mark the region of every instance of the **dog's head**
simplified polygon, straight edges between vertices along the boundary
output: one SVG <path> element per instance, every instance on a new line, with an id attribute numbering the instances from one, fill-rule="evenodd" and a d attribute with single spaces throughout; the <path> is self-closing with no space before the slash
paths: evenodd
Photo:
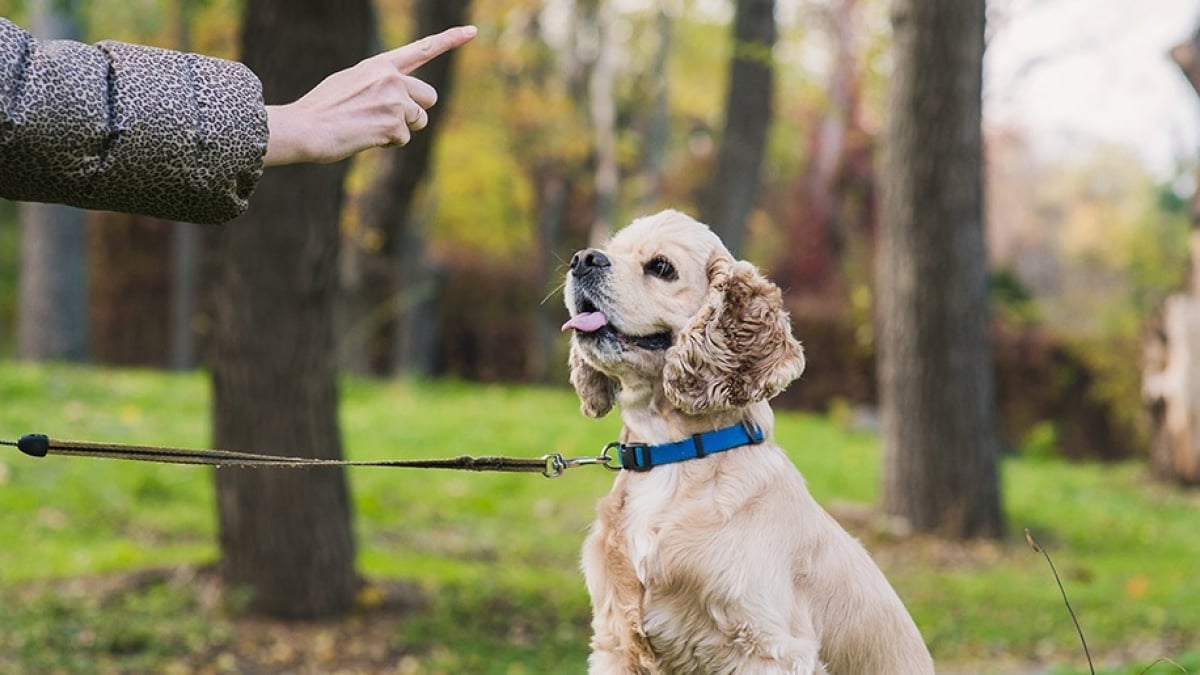
<path id="1" fill-rule="evenodd" d="M 718 237 L 707 227 L 676 211 L 666 211 L 637 220 L 619 232 L 604 249 L 584 249 L 573 256 L 564 293 L 571 316 L 562 329 L 574 329 L 570 358 L 571 380 L 581 399 L 583 412 L 592 417 L 604 416 L 613 406 L 620 383 L 661 381 L 664 392 L 672 404 L 689 415 L 739 408 L 775 396 L 804 371 L 804 353 L 791 332 L 789 318 L 784 310 L 780 290 L 761 275 L 751 263 L 735 261 Z"/>

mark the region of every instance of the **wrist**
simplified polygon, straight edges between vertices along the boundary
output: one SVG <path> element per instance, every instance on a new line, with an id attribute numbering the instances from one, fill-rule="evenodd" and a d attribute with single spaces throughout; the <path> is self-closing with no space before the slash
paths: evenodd
<path id="1" fill-rule="evenodd" d="M 303 127 L 304 115 L 298 114 L 294 103 L 289 105 L 266 106 L 268 121 L 268 142 L 264 160 L 264 166 L 276 166 L 311 161 L 310 136 Z"/>

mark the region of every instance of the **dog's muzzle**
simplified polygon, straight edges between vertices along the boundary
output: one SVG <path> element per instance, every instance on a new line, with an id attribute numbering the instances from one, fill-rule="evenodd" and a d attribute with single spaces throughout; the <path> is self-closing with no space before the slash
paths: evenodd
<path id="1" fill-rule="evenodd" d="M 611 261 L 598 249 L 584 249 L 575 253 L 569 263 L 574 285 L 574 308 L 576 312 L 562 327 L 563 331 L 574 330 L 576 334 L 592 337 L 597 339 L 612 338 L 619 344 L 630 345 L 643 349 L 657 351 L 669 348 L 674 337 L 668 332 L 639 336 L 628 335 L 616 329 L 610 322 L 607 316 L 590 296 L 588 289 L 594 288 L 597 282 L 611 266 Z"/>

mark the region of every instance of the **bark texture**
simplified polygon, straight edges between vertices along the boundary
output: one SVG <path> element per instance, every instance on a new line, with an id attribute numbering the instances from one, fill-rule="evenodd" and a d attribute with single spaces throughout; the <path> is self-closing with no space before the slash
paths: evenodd
<path id="1" fill-rule="evenodd" d="M 336 458 L 341 457 L 332 315 L 337 279 L 338 224 L 346 162 L 329 165 L 298 165 L 272 169 L 262 180 L 247 214 L 224 227 L 222 246 L 223 267 L 217 289 L 214 369 L 214 439 L 218 447 L 305 457 Z M 216 471 L 222 567 L 226 582 L 249 589 L 254 611 L 285 618 L 316 618 L 341 614 L 351 606 L 356 586 L 349 494 L 343 471 L 332 468 L 274 471 L 223 468 Z M 268 104 L 293 101 L 325 76 L 366 56 L 371 12 L 367 0 L 331 4 L 317 0 L 247 0 L 241 41 L 244 61 L 262 78 Z"/>
<path id="2" fill-rule="evenodd" d="M 997 470 L 998 442 L 986 296 L 986 262 L 983 226 L 981 79 L 985 14 L 984 0 L 895 0 L 892 10 L 894 60 L 883 172 L 883 203 L 877 280 L 879 370 L 884 462 L 884 509 L 907 520 L 915 529 L 953 537 L 997 537 L 1004 531 Z"/>
<path id="3" fill-rule="evenodd" d="M 701 220 L 711 226 L 734 255 L 740 254 L 745 236 L 746 224 L 756 197 L 768 131 L 773 113 L 774 91 L 774 68 L 773 51 L 776 41 L 775 0 L 737 0 L 734 27 L 734 43 L 725 108 L 725 125 L 711 182 L 701 202 Z"/>

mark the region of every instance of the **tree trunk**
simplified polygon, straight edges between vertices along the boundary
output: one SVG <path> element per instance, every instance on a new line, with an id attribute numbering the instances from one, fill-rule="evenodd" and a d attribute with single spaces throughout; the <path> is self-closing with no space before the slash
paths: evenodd
<path id="1" fill-rule="evenodd" d="M 18 210 L 21 227 L 21 252 L 18 278 L 17 355 L 20 359 L 40 361 L 47 360 L 83 361 L 89 357 L 89 346 L 84 214 L 80 209 L 56 204 L 21 203 Z M 39 0 L 31 6 L 31 30 L 40 39 L 79 39 L 79 32 L 73 3 Z"/>
<path id="2" fill-rule="evenodd" d="M 588 83 L 588 108 L 593 134 L 595 203 L 589 237 L 589 246 L 601 246 L 610 237 L 615 225 L 618 201 L 619 175 L 617 147 L 615 89 L 616 69 L 615 57 L 620 45 L 614 44 L 614 32 L 611 2 L 588 2 L 580 17 L 581 29 L 595 36 L 594 57 L 591 61 Z"/>
<path id="3" fill-rule="evenodd" d="M 1191 205 L 1190 262 L 1189 280 L 1185 288 L 1167 298 L 1157 318 L 1157 325 L 1145 345 L 1146 355 L 1143 376 L 1143 397 L 1149 409 L 1154 434 L 1149 457 L 1152 470 L 1161 478 L 1188 485 L 1200 485 L 1200 273 L 1200 190 L 1193 194 Z M 1196 92 L 1200 94 L 1200 28 L 1191 37 L 1171 49 L 1170 55 Z"/>
<path id="4" fill-rule="evenodd" d="M 566 91 L 572 103 L 569 126 L 578 131 L 565 131 L 554 126 L 564 122 L 531 124 L 522 122 L 515 125 L 520 131 L 512 137 L 511 151 L 526 159 L 521 163 L 528 168 L 526 176 L 534 191 L 535 233 L 526 263 L 529 282 L 541 303 L 534 305 L 524 350 L 524 379 L 533 382 L 547 382 L 556 374 L 555 345 L 561 338 L 561 303 L 548 301 L 557 295 L 561 285 L 560 252 L 565 245 L 564 237 L 572 227 L 584 237 L 600 222 L 595 213 L 603 207 L 580 208 L 574 203 L 586 180 L 596 189 L 596 172 L 588 168 L 582 156 L 577 158 L 529 151 L 547 138 L 561 138 L 564 133 L 580 138 L 587 133 L 589 121 L 589 63 L 595 58 L 582 44 L 596 44 L 590 37 L 598 35 L 594 22 L 598 8 L 593 0 L 570 6 L 569 16 L 564 20 L 571 28 L 566 40 L 553 46 L 548 41 L 538 17 L 527 16 L 520 29 L 527 59 L 520 71 L 521 82 L 512 85 L 528 88 L 537 96 L 552 100 L 561 92 Z M 509 119 L 521 114 L 508 111 Z"/>
<path id="5" fill-rule="evenodd" d="M 335 294 L 339 215 L 346 162 L 329 165 L 299 165 L 270 169 L 260 182 L 247 214 L 224 226 L 214 349 L 214 439 L 217 447 L 318 458 L 341 458 L 332 313 Z M 227 584 L 249 588 L 253 610 L 284 618 L 315 618 L 341 614 L 351 607 L 356 581 L 349 495 L 343 471 L 332 468 L 279 471 L 222 468 L 216 474 L 222 568 Z M 293 101 L 325 76 L 366 56 L 370 16 L 368 0 L 332 4 L 317 0 L 247 0 L 241 38 L 244 61 L 261 77 L 267 102 Z"/>
<path id="6" fill-rule="evenodd" d="M 172 271 L 170 255 L 170 222 L 150 217 L 116 212 L 96 212 L 88 216 L 87 250 L 89 285 L 89 328 L 92 360 L 99 363 L 147 367 L 162 367 L 168 363 L 169 290 Z"/>
<path id="7" fill-rule="evenodd" d="M 17 355 L 19 359 L 37 361 L 57 360 L 84 361 L 89 358 L 89 344 L 84 215 L 80 209 L 56 204 L 22 203 L 19 207 L 21 250 L 19 265 L 17 327 Z"/>
<path id="8" fill-rule="evenodd" d="M 350 325 L 359 326 L 370 335 L 365 341 L 367 357 L 353 359 L 371 372 L 425 374 L 433 371 L 436 288 L 440 271 L 427 261 L 425 224 L 417 209 L 418 189 L 429 172 L 432 155 L 453 88 L 453 67 L 457 52 L 453 50 L 422 66 L 414 75 L 433 86 L 439 93 L 439 104 L 429 110 L 429 124 L 404 147 L 386 151 L 377 174 L 361 200 L 361 235 L 348 255 L 356 257 L 353 273 L 344 278 L 347 293 L 352 299 Z M 413 8 L 416 38 L 466 23 L 470 0 L 417 0 Z"/>
<path id="9" fill-rule="evenodd" d="M 983 223 L 981 81 L 985 13 L 984 0 L 895 0 L 892 8 L 894 67 L 891 83 L 883 177 L 883 204 L 877 278 L 879 369 L 884 465 L 883 501 L 886 512 L 906 519 L 915 529 L 955 537 L 997 537 L 1003 530 L 997 470 L 998 445 L 989 339 Z"/>
<path id="10" fill-rule="evenodd" d="M 1196 414 L 1200 406 L 1200 363 L 1196 356 L 1200 353 L 1200 305 L 1194 292 L 1170 295 L 1164 302 L 1156 332 L 1146 344 L 1146 368 L 1143 374 L 1143 397 L 1148 406 L 1154 433 L 1149 454 L 1151 470 L 1160 478 L 1187 485 L 1200 485 L 1200 424 Z M 1192 232 L 1192 253 L 1196 254 L 1198 233 Z"/>
<path id="11" fill-rule="evenodd" d="M 560 282 L 554 254 L 561 242 L 572 185 L 567 172 L 560 167 L 553 164 L 533 172 L 533 181 L 537 191 L 537 215 L 534 247 L 529 253 L 529 265 L 533 272 L 532 285 L 542 298 L 552 296 Z M 524 377 L 527 381 L 545 383 L 552 369 L 549 357 L 555 354 L 554 343 L 560 337 L 561 311 L 559 303 L 543 302 L 534 308 L 534 322 L 526 348 L 525 369 Z"/>
<path id="12" fill-rule="evenodd" d="M 172 259 L 171 312 L 169 328 L 170 350 L 169 358 L 170 366 L 177 371 L 192 368 L 197 362 L 195 340 L 195 321 L 198 308 L 201 239 L 196 224 L 179 222 L 172 226 Z M 191 26 L 194 0 L 177 0 L 177 49 L 186 52 L 191 52 Z"/>
<path id="13" fill-rule="evenodd" d="M 657 204 L 660 197 L 669 139 L 670 124 L 669 113 L 670 91 L 667 64 L 672 42 L 672 21 L 667 9 L 660 7 L 656 15 L 655 30 L 658 40 L 651 70 L 652 95 L 646 130 L 642 144 L 642 188 L 635 200 L 638 213 L 649 213 Z"/>
<path id="14" fill-rule="evenodd" d="M 169 321 L 169 364 L 173 370 L 186 370 L 196 366 L 197 360 L 195 326 L 199 303 L 200 285 L 199 277 L 201 245 L 200 233 L 196 224 L 177 222 L 172 226 L 172 243 L 171 258 L 172 262 L 171 307 Z"/>
<path id="15" fill-rule="evenodd" d="M 738 255 L 742 247 L 748 218 L 756 196 L 769 126 L 773 115 L 774 81 L 773 51 L 776 41 L 775 0 L 737 0 L 731 68 L 725 107 L 725 125 L 712 178 L 701 204 L 701 218 L 719 234 L 732 253 Z"/>

